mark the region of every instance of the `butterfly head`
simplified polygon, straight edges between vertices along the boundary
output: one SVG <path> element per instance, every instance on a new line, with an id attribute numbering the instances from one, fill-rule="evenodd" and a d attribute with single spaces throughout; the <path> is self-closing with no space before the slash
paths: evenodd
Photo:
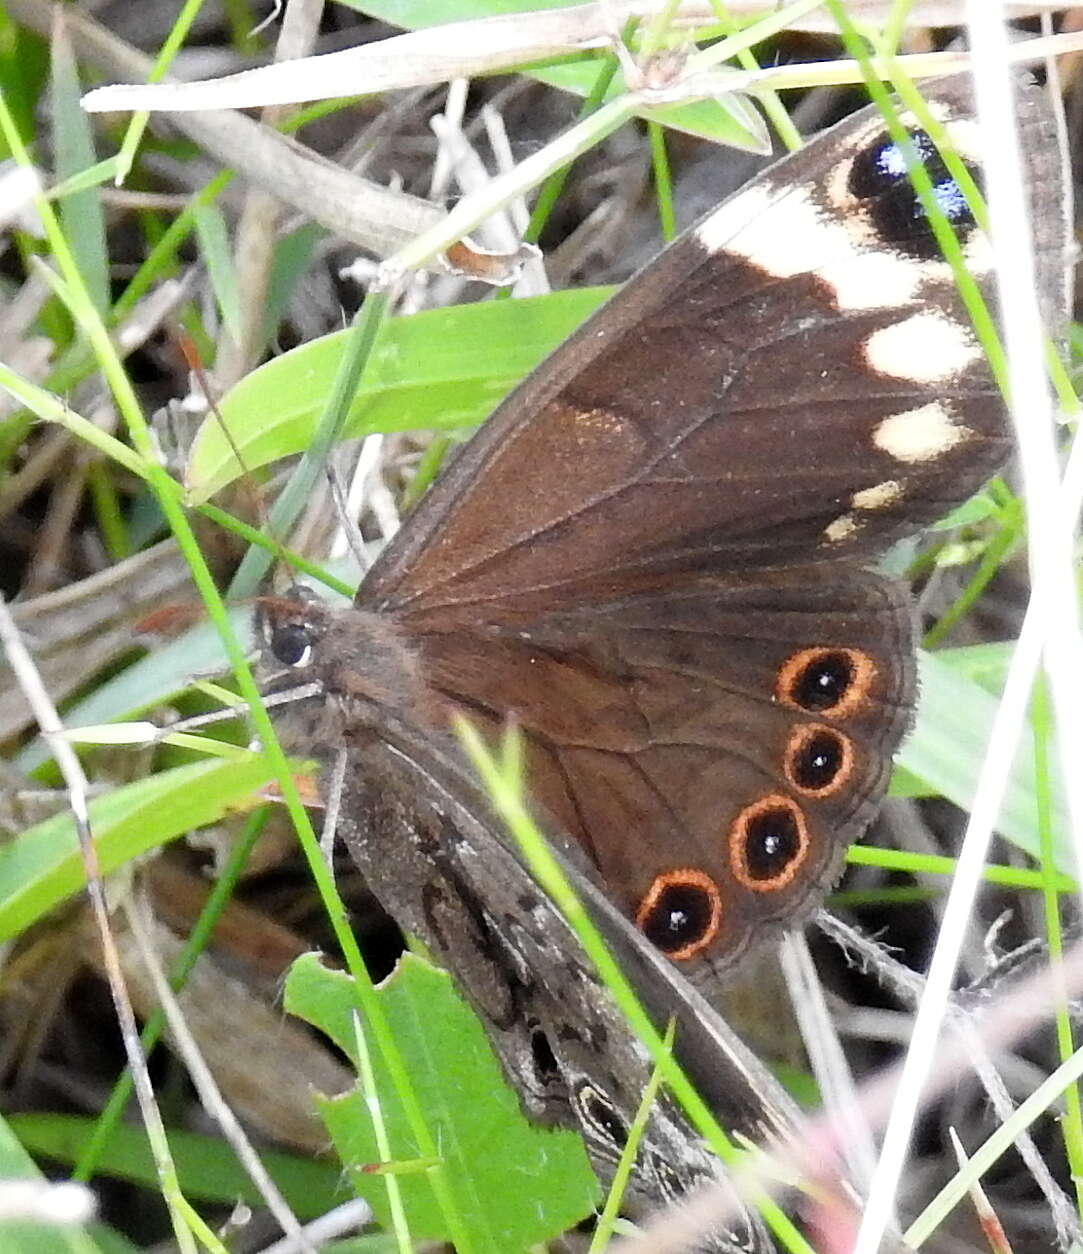
<path id="1" fill-rule="evenodd" d="M 388 709 L 401 714 L 417 713 L 426 703 L 414 656 L 390 619 L 354 608 L 329 607 L 307 588 L 294 585 L 285 595 L 261 597 L 257 609 L 257 632 L 262 648 L 264 668 L 273 690 L 281 691 L 299 684 L 303 697 L 319 695 L 325 703 L 324 717 L 338 722 L 341 730 L 351 726 L 379 723 L 380 711 Z"/>
<path id="2" fill-rule="evenodd" d="M 286 671 L 301 672 L 310 668 L 316 656 L 316 649 L 326 629 L 327 617 L 326 610 L 310 590 L 300 585 L 294 585 L 282 596 L 269 596 L 260 598 L 257 604 L 256 620 L 257 634 L 263 650 L 265 661 Z"/>

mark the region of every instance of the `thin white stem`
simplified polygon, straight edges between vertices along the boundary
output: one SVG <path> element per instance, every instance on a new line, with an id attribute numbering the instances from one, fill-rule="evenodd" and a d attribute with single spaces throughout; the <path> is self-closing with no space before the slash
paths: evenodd
<path id="1" fill-rule="evenodd" d="M 318 1217 L 302 1229 L 304 1236 L 314 1244 L 321 1245 L 345 1234 L 353 1232 L 374 1221 L 374 1216 L 370 1205 L 362 1199 L 353 1199 Z M 264 1249 L 260 1254 L 295 1254 L 302 1248 L 294 1237 L 285 1237 Z"/>
<path id="2" fill-rule="evenodd" d="M 783 940 L 781 947 L 781 963 L 802 1037 L 825 1108 L 845 1133 L 840 1139 L 847 1166 L 855 1184 L 863 1193 L 868 1187 L 876 1163 L 876 1149 L 871 1130 L 862 1110 L 851 1071 L 825 1000 L 823 991 L 804 933 L 789 933 Z"/>
<path id="3" fill-rule="evenodd" d="M 62 721 L 5 601 L 0 596 L 0 643 L 65 781 L 85 869 L 88 894 L 102 952 L 103 962 L 137 1099 L 152 1150 L 156 1170 L 169 1211 L 176 1242 L 182 1254 L 197 1254 L 194 1239 L 176 1204 L 179 1191 L 176 1172 L 139 1037 L 136 1020 L 110 924 L 109 912 L 88 810 L 88 782 L 75 751 L 65 738 Z"/>
<path id="4" fill-rule="evenodd" d="M 150 936 L 149 913 L 144 904 L 130 897 L 126 903 L 127 918 L 136 947 L 169 1027 L 172 1044 L 183 1061 L 205 1110 L 214 1119 L 269 1209 L 285 1233 L 293 1237 L 304 1254 L 316 1254 L 315 1246 L 305 1238 L 302 1228 L 222 1094 L 190 1030 L 173 990 L 166 979 Z"/>

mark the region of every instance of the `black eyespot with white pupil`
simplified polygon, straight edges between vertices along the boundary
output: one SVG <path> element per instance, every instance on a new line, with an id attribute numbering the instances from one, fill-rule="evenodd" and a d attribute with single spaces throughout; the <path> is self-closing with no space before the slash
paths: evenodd
<path id="1" fill-rule="evenodd" d="M 788 887 L 807 858 L 810 847 L 809 835 L 803 811 L 793 799 L 779 794 L 773 794 L 761 798 L 744 809 L 737 817 L 728 834 L 731 868 L 737 881 L 749 890 L 758 893 L 776 893 Z"/>
<path id="2" fill-rule="evenodd" d="M 785 873 L 801 852 L 802 842 L 799 824 L 793 810 L 785 806 L 764 809 L 749 818 L 745 828 L 745 861 L 750 878 L 760 883 L 774 882 Z"/>
<path id="3" fill-rule="evenodd" d="M 656 876 L 647 892 L 640 901 L 635 914 L 636 924 L 656 947 L 676 961 L 694 957 L 715 939 L 720 929 L 722 910 L 721 896 L 717 885 L 709 875 L 695 868 L 676 868 Z"/>
<path id="4" fill-rule="evenodd" d="M 809 657 L 803 667 L 794 678 L 790 695 L 795 704 L 810 712 L 824 712 L 832 709 L 844 699 L 854 680 L 854 664 L 848 654 L 842 651 L 822 650 Z"/>
<path id="5" fill-rule="evenodd" d="M 843 769 L 846 759 L 845 743 L 837 733 L 827 729 L 815 729 L 806 733 L 796 748 L 788 765 L 795 784 L 801 789 L 812 792 L 820 791 L 832 785 Z"/>
<path id="6" fill-rule="evenodd" d="M 270 640 L 270 648 L 276 659 L 284 665 L 297 668 L 307 665 L 312 656 L 312 642 L 310 630 L 302 623 L 288 623 L 273 629 Z"/>
<path id="7" fill-rule="evenodd" d="M 906 152 L 888 136 L 855 157 L 848 181 L 850 193 L 863 201 L 883 240 L 922 260 L 940 259 L 942 255 L 924 207 L 910 179 Z M 908 132 L 917 157 L 932 183 L 933 197 L 950 224 L 964 235 L 975 226 L 974 217 L 963 193 L 928 134 L 920 129 Z M 980 186 L 976 170 L 968 164 L 965 168 Z"/>
<path id="8" fill-rule="evenodd" d="M 706 894 L 698 887 L 679 884 L 666 887 L 660 896 L 645 925 L 648 938 L 664 951 L 679 949 L 702 934 L 708 925 L 711 917 L 711 906 Z"/>

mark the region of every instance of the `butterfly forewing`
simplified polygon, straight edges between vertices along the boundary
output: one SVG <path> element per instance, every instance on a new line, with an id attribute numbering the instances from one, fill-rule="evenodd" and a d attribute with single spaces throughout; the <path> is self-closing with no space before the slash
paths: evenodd
<path id="1" fill-rule="evenodd" d="M 932 230 L 879 113 L 866 109 L 771 168 L 662 253 L 506 400 L 448 471 L 365 581 L 363 603 L 390 611 L 474 618 L 498 611 L 498 603 L 543 592 L 545 603 L 575 602 L 636 581 L 682 570 L 721 572 L 874 555 L 969 495 L 1003 462 L 1010 448 L 1002 401 Z M 1064 193 L 1051 119 L 1038 88 L 1019 82 L 1018 97 L 1046 306 L 1057 320 L 1064 319 Z M 927 137 L 903 115 L 970 269 L 988 295 L 990 258 L 987 242 Z M 969 88 L 954 78 L 930 92 L 930 108 L 980 182 Z"/>

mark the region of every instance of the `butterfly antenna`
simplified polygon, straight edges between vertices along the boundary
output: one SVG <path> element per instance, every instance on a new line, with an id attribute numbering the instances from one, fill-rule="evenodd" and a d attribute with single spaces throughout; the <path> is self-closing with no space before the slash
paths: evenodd
<path id="1" fill-rule="evenodd" d="M 250 485 L 255 485 L 254 477 L 219 408 L 199 350 L 191 336 L 182 326 L 176 329 L 176 340 L 192 376 L 197 380 L 208 411 L 215 419 L 242 473 L 243 480 Z M 287 551 L 281 540 L 275 535 L 262 495 L 258 490 L 252 490 L 251 497 L 254 511 L 260 531 L 266 536 L 280 564 L 288 567 L 290 563 Z"/>
<path id="2" fill-rule="evenodd" d="M 247 479 L 251 482 L 251 473 L 235 440 L 217 405 L 212 388 L 204 367 L 201 354 L 192 337 L 183 327 L 178 327 L 175 333 L 178 346 L 193 377 L 198 381 L 207 409 L 214 417 L 238 465 Z M 261 523 L 265 520 L 265 512 L 262 507 L 262 503 L 257 492 L 256 503 Z"/>
<path id="3" fill-rule="evenodd" d="M 247 716 L 250 708 L 247 702 L 239 701 L 229 706 L 182 719 L 167 726 L 158 726 L 147 721 L 138 721 L 130 724 L 131 733 L 130 744 L 145 747 L 169 743 L 171 738 L 234 719 L 242 719 Z M 290 704 L 321 695 L 324 691 L 317 682 L 307 682 L 293 687 L 263 694 L 262 704 L 269 709 Z"/>
<path id="4" fill-rule="evenodd" d="M 356 520 L 352 517 L 344 488 L 336 467 L 328 463 L 325 470 L 333 503 L 345 541 L 361 572 L 366 571 L 371 562 L 365 548 L 364 540 Z"/>

